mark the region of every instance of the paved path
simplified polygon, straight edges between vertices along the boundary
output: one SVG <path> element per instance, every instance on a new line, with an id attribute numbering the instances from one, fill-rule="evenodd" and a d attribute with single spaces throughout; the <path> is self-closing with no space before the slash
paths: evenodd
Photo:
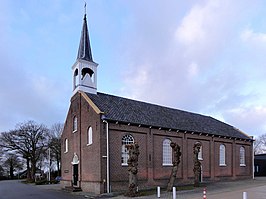
<path id="1" fill-rule="evenodd" d="M 249 199 L 266 199 L 266 178 L 264 177 L 259 177 L 261 178 L 257 178 L 254 180 L 246 180 L 230 182 L 218 182 L 214 183 L 206 184 L 207 194 L 207 199 L 242 199 L 243 197 L 243 192 L 247 192 L 248 198 Z M 203 188 L 205 187 L 201 187 L 194 190 L 177 192 L 177 199 L 202 199 L 203 197 Z M 173 198 L 171 193 L 163 192 L 160 198 L 165 199 L 169 199 Z M 155 194 L 150 196 L 136 197 L 139 199 L 153 199 L 157 198 Z M 128 199 L 128 197 L 120 196 L 118 196 L 113 198 L 117 199 Z"/>

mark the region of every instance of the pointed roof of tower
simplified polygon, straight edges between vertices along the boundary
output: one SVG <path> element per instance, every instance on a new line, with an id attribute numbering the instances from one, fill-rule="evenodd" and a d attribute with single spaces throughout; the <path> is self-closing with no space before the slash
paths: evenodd
<path id="1" fill-rule="evenodd" d="M 90 43 L 88 30 L 87 23 L 86 14 L 84 14 L 83 28 L 82 29 L 81 35 L 79 48 L 78 52 L 77 59 L 87 60 L 88 61 L 93 62 L 93 60 L 92 56 Z"/>

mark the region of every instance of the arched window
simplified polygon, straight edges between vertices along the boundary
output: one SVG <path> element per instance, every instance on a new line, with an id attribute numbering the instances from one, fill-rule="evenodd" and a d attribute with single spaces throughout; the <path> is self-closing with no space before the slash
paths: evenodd
<path id="1" fill-rule="evenodd" d="M 68 139 L 66 137 L 65 142 L 65 153 L 69 152 L 68 151 Z"/>
<path id="2" fill-rule="evenodd" d="M 78 117 L 74 116 L 73 121 L 73 132 L 76 132 L 77 130 L 77 122 L 78 124 L 77 118 Z"/>
<path id="3" fill-rule="evenodd" d="M 77 87 L 78 83 L 78 69 L 76 69 L 74 73 L 73 80 L 73 86 L 74 86 L 73 90 Z"/>
<path id="4" fill-rule="evenodd" d="M 94 74 L 93 70 L 92 70 L 89 68 L 83 68 L 81 74 L 82 72 L 82 79 L 84 79 L 87 74 L 90 78 L 93 84 L 94 80 Z"/>
<path id="5" fill-rule="evenodd" d="M 203 150 L 202 152 L 203 148 L 201 144 L 200 149 L 198 155 L 198 160 L 203 160 Z"/>
<path id="6" fill-rule="evenodd" d="M 246 166 L 245 163 L 245 149 L 242 145 L 240 148 L 240 166 Z"/>
<path id="7" fill-rule="evenodd" d="M 87 137 L 87 145 L 91 145 L 92 143 L 92 133 L 93 135 L 92 127 L 90 127 L 88 128 Z"/>
<path id="8" fill-rule="evenodd" d="M 165 139 L 163 142 L 163 165 L 167 166 L 168 165 L 172 165 L 172 147 L 170 146 L 171 140 L 169 139 Z"/>
<path id="9" fill-rule="evenodd" d="M 129 156 L 128 151 L 126 147 L 127 144 L 132 144 L 134 143 L 134 139 L 132 135 L 126 134 L 128 135 L 124 135 L 122 138 L 122 154 L 121 161 L 122 165 L 128 165 L 127 161 L 128 161 Z"/>
<path id="10" fill-rule="evenodd" d="M 225 157 L 225 145 L 221 144 L 220 146 L 219 153 L 220 151 L 219 156 L 219 165 L 222 166 L 226 166 Z"/>

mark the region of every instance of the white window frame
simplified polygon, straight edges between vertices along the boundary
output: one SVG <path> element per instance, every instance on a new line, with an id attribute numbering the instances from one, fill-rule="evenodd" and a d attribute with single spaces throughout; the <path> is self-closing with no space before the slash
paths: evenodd
<path id="1" fill-rule="evenodd" d="M 74 134 L 77 130 L 77 127 L 78 123 L 77 118 L 78 117 L 74 116 L 73 121 L 73 132 Z"/>
<path id="2" fill-rule="evenodd" d="M 65 138 L 65 149 L 64 153 L 67 153 L 68 151 L 68 140 L 69 139 Z"/>
<path id="3" fill-rule="evenodd" d="M 226 148 L 224 144 L 221 144 L 219 148 L 219 166 L 226 166 Z"/>
<path id="4" fill-rule="evenodd" d="M 93 141 L 92 140 L 93 133 L 91 125 L 88 129 L 87 134 L 87 145 L 91 145 Z"/>
<path id="5" fill-rule="evenodd" d="M 122 139 L 121 155 L 121 165 L 124 166 L 128 166 L 128 163 L 127 162 L 129 158 L 129 153 L 126 147 L 126 145 L 131 144 L 135 143 L 134 142 L 134 137 L 132 135 L 128 134 L 127 134 L 123 136 Z"/>
<path id="6" fill-rule="evenodd" d="M 203 148 L 201 144 L 200 149 L 198 155 L 198 160 L 203 160 Z"/>
<path id="7" fill-rule="evenodd" d="M 242 145 L 240 148 L 240 152 L 239 150 L 240 154 L 239 153 L 240 158 L 240 166 L 244 166 L 242 167 L 246 166 L 245 161 L 245 149 Z"/>
<path id="8" fill-rule="evenodd" d="M 173 166 L 173 160 L 172 147 L 170 146 L 171 142 L 171 140 L 167 138 L 163 140 L 163 158 L 162 156 L 163 160 L 162 165 L 165 166 Z"/>

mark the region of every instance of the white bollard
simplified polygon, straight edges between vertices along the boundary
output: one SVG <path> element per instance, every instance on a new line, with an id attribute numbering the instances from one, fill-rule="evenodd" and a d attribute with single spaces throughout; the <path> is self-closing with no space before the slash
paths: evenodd
<path id="1" fill-rule="evenodd" d="M 204 188 L 203 193 L 203 199 L 207 199 L 206 192 L 206 188 Z"/>
<path id="2" fill-rule="evenodd" d="M 176 187 L 173 187 L 173 199 L 176 199 Z"/>
<path id="3" fill-rule="evenodd" d="M 243 199 L 248 199 L 247 196 L 247 192 L 243 192 Z"/>
<path id="4" fill-rule="evenodd" d="M 158 185 L 157 190 L 157 198 L 160 198 L 160 187 Z"/>

